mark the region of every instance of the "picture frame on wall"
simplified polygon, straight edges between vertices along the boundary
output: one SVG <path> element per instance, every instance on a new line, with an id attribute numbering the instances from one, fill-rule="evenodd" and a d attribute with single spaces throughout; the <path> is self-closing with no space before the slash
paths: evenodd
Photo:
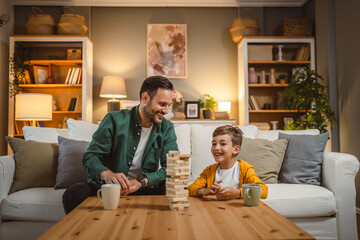
<path id="1" fill-rule="evenodd" d="M 187 78 L 187 24 L 147 24 L 147 34 L 146 38 L 147 46 L 147 53 L 146 57 L 147 61 L 147 77 L 158 75 L 170 78 L 181 79 Z"/>
<path id="2" fill-rule="evenodd" d="M 45 66 L 34 65 L 33 68 L 34 76 L 34 80 L 35 84 L 45 84 L 45 80 L 47 79 L 48 75 L 48 68 L 49 67 Z"/>
<path id="3" fill-rule="evenodd" d="M 140 104 L 140 101 L 138 100 L 121 100 L 120 103 L 120 109 L 125 109 L 130 110 L 134 107 Z"/>
<path id="4" fill-rule="evenodd" d="M 293 117 L 283 117 L 283 122 L 284 128 L 288 126 L 288 123 L 292 121 L 293 123 L 294 119 Z"/>
<path id="5" fill-rule="evenodd" d="M 200 105 L 199 101 L 185 101 L 185 113 L 186 119 L 199 119 L 200 117 Z"/>

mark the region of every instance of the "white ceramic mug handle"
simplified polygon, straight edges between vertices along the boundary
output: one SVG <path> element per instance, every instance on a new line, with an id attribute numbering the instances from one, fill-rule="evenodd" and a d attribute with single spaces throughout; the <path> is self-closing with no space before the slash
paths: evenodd
<path id="1" fill-rule="evenodd" d="M 251 199 L 251 197 L 249 193 L 250 192 L 250 188 L 246 188 L 248 189 L 245 189 L 245 194 L 243 195 L 247 196 L 247 198 Z"/>
<path id="2" fill-rule="evenodd" d="M 97 192 L 97 196 L 101 201 L 102 199 L 102 197 L 101 190 L 100 188 Z"/>

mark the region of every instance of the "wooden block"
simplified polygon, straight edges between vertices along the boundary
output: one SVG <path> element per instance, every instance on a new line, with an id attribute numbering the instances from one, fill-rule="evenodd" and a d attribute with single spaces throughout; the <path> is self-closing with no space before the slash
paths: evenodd
<path id="1" fill-rule="evenodd" d="M 175 198 L 169 197 L 171 198 L 167 198 L 171 201 L 169 202 L 188 202 L 188 201 L 187 197 L 181 197 Z"/>
<path id="2" fill-rule="evenodd" d="M 169 152 L 170 156 L 172 154 L 180 155 L 180 151 L 174 151 L 170 150 Z"/>
<path id="3" fill-rule="evenodd" d="M 191 156 L 191 154 L 180 154 L 180 159 L 183 160 L 188 160 Z"/>

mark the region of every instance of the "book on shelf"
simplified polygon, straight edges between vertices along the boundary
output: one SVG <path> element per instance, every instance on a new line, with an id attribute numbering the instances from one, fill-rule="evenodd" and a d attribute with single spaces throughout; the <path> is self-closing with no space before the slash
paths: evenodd
<path id="1" fill-rule="evenodd" d="M 74 111 L 81 112 L 82 99 L 81 95 L 77 95 L 79 96 L 76 96 L 75 107 L 74 106 Z"/>
<path id="2" fill-rule="evenodd" d="M 74 111 L 75 106 L 76 102 L 76 97 L 73 98 L 72 97 L 68 106 L 68 110 L 66 111 Z"/>
<path id="3" fill-rule="evenodd" d="M 295 58 L 295 61 L 307 61 L 309 59 L 310 55 L 310 47 L 308 46 L 304 46 L 299 49 Z"/>
<path id="4" fill-rule="evenodd" d="M 72 68 L 69 68 L 67 74 L 66 78 L 64 82 L 64 84 L 69 84 L 69 80 L 72 70 Z"/>
<path id="5" fill-rule="evenodd" d="M 249 99 L 249 110 L 255 110 L 255 108 L 250 98 Z"/>
<path id="6" fill-rule="evenodd" d="M 261 109 L 259 104 L 255 96 L 254 95 L 250 95 L 250 99 L 253 105 L 255 110 L 260 110 Z"/>

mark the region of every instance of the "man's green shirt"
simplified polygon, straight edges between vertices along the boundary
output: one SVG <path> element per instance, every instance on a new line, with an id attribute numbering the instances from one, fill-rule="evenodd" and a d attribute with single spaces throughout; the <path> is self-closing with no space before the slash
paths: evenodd
<path id="1" fill-rule="evenodd" d="M 105 170 L 109 169 L 116 173 L 122 172 L 127 176 L 135 154 L 140 138 L 142 127 L 138 111 L 139 105 L 129 110 L 124 110 L 107 113 L 96 132 L 94 134 L 91 142 L 83 158 L 82 164 L 88 175 L 88 181 L 97 184 L 104 184 L 104 181 L 100 179 L 100 173 Z M 142 158 L 142 171 L 149 181 L 148 188 L 153 188 L 158 186 L 159 182 L 165 180 L 166 176 L 166 155 L 169 150 L 178 150 L 173 123 L 163 118 L 161 123 L 154 123 L 151 134 L 145 148 Z M 162 167 L 159 170 L 159 161 Z"/>

